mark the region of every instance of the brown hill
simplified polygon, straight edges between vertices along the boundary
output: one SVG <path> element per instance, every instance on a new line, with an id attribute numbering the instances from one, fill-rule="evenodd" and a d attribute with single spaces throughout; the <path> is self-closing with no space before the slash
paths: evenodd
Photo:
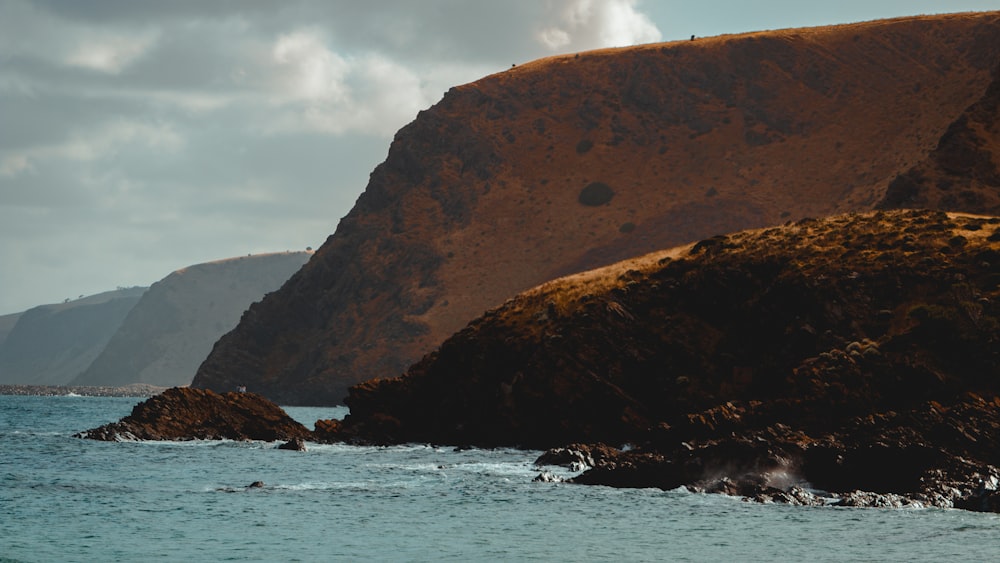
<path id="1" fill-rule="evenodd" d="M 822 28 L 775 31 L 601 51 L 544 59 L 455 88 L 396 135 L 385 162 L 376 168 L 364 193 L 312 261 L 281 289 L 250 309 L 235 330 L 223 337 L 198 371 L 193 385 L 226 391 L 241 382 L 283 404 L 338 402 L 351 382 L 395 375 L 487 308 L 545 280 L 721 233 L 902 202 L 902 197 L 886 197 L 888 186 L 932 159 L 962 120 L 982 139 L 994 134 L 972 116 L 995 88 L 1000 50 L 1000 12 L 900 19 Z M 975 173 L 997 162 L 994 144 L 960 144 L 959 153 L 975 148 Z M 975 190 L 984 193 L 995 187 L 987 170 Z M 940 173 L 966 178 L 968 169 L 954 165 Z M 996 205 L 985 194 L 982 206 Z"/>
<path id="2" fill-rule="evenodd" d="M 189 384 L 194 372 L 210 351 L 214 342 L 224 333 L 232 329 L 249 306 L 269 292 L 277 289 L 312 256 L 312 252 L 281 252 L 245 256 L 198 264 L 175 271 L 149 288 L 132 308 L 91 364 L 78 370 L 71 384 L 79 386 L 119 386 L 142 383 L 165 387 Z"/>

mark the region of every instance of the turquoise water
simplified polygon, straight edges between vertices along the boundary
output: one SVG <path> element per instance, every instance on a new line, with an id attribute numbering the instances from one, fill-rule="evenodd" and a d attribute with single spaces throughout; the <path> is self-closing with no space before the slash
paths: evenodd
<path id="1" fill-rule="evenodd" d="M 953 510 L 925 509 L 890 510 L 756 505 L 728 497 L 655 490 L 630 490 L 531 482 L 540 471 L 531 464 L 539 452 L 508 450 L 468 450 L 423 446 L 379 448 L 308 444 L 308 452 L 276 450 L 274 443 L 194 442 L 105 443 L 71 438 L 72 433 L 125 417 L 139 399 L 0 396 L 0 561 L 316 561 L 349 560 L 452 561 L 486 560 L 597 561 L 774 561 L 890 561 L 995 560 L 1000 554 L 1000 516 Z M 308 424 L 317 419 L 343 416 L 343 409 L 288 408 L 289 413 Z M 265 488 L 246 489 L 253 481 L 264 481 Z"/>

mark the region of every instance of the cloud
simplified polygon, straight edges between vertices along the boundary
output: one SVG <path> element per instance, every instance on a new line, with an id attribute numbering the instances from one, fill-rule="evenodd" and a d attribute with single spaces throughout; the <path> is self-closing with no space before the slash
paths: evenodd
<path id="1" fill-rule="evenodd" d="M 159 36 L 158 30 L 150 27 L 142 29 L 114 28 L 110 29 L 99 24 L 81 25 L 50 15 L 26 2 L 15 0 L 7 0 L 0 7 L 0 48 L 6 57 L 24 57 L 40 59 L 49 63 L 74 67 L 110 74 L 118 74 L 150 50 L 155 44 Z"/>
<path id="2" fill-rule="evenodd" d="M 545 16 L 545 20 L 555 20 L 552 24 L 538 29 L 535 39 L 551 51 L 564 50 L 577 51 L 605 47 L 623 46 L 660 41 L 662 36 L 655 24 L 645 15 L 636 10 L 636 0 L 569 0 L 550 3 Z"/>

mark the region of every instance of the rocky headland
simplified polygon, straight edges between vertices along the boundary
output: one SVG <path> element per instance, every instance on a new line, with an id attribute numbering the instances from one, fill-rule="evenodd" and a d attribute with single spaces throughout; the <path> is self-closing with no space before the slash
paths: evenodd
<path id="1" fill-rule="evenodd" d="M 602 452 L 574 482 L 634 487 L 691 488 L 780 502 L 823 503 L 810 490 L 832 491 L 842 503 L 860 505 L 922 504 L 996 510 L 1000 459 L 1000 245 L 1000 218 L 929 211 L 893 211 L 800 220 L 780 227 L 734 233 L 546 283 L 484 314 L 398 378 L 365 382 L 352 388 L 347 401 L 352 413 L 343 421 L 316 424 L 324 439 L 383 444 L 414 442 L 483 446 L 516 446 L 542 449 L 584 444 L 570 449 Z"/>
<path id="2" fill-rule="evenodd" d="M 236 328 L 221 338 L 192 381 L 195 387 L 228 390 L 243 382 L 281 404 L 338 404 L 352 383 L 399 374 L 484 311 L 525 290 L 552 279 L 719 234 L 874 208 L 923 207 L 983 213 L 997 212 L 1000 12 L 907 18 L 820 28 L 779 30 L 558 56 L 528 63 L 455 88 L 399 132 L 357 203 L 310 262 L 278 291 L 251 307 Z"/>

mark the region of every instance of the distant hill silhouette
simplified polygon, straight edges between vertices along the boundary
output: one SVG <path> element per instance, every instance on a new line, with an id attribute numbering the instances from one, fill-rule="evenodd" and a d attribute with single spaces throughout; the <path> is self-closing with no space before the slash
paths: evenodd
<path id="1" fill-rule="evenodd" d="M 234 258 L 194 265 L 174 272 L 150 287 L 130 311 L 98 356 L 71 381 L 71 385 L 116 386 L 137 383 L 165 386 L 187 385 L 219 336 L 232 329 L 248 307 L 267 293 L 277 289 L 310 258 L 312 252 L 284 252 Z"/>
<path id="2" fill-rule="evenodd" d="M 1000 12 L 907 18 L 829 27 L 772 31 L 590 52 L 542 59 L 455 88 L 396 134 L 385 162 L 373 170 L 368 187 L 313 259 L 280 290 L 250 308 L 237 327 L 221 339 L 196 374 L 193 385 L 225 391 L 242 382 L 282 404 L 329 404 L 339 402 L 351 384 L 371 378 L 396 376 L 476 316 L 519 292 L 556 277 L 723 233 L 846 212 L 917 205 L 984 212 L 996 210 L 998 148 L 995 104 L 1000 56 Z"/>
<path id="3" fill-rule="evenodd" d="M 0 346 L 2 346 L 8 335 L 15 325 L 22 313 L 14 313 L 0 316 Z"/>
<path id="4" fill-rule="evenodd" d="M 88 366 L 99 354 L 147 288 L 133 287 L 99 294 L 63 303 L 38 306 L 17 315 L 4 316 L 16 318 L 16 322 L 0 345 L 0 384 L 62 385 L 69 382 Z"/>

